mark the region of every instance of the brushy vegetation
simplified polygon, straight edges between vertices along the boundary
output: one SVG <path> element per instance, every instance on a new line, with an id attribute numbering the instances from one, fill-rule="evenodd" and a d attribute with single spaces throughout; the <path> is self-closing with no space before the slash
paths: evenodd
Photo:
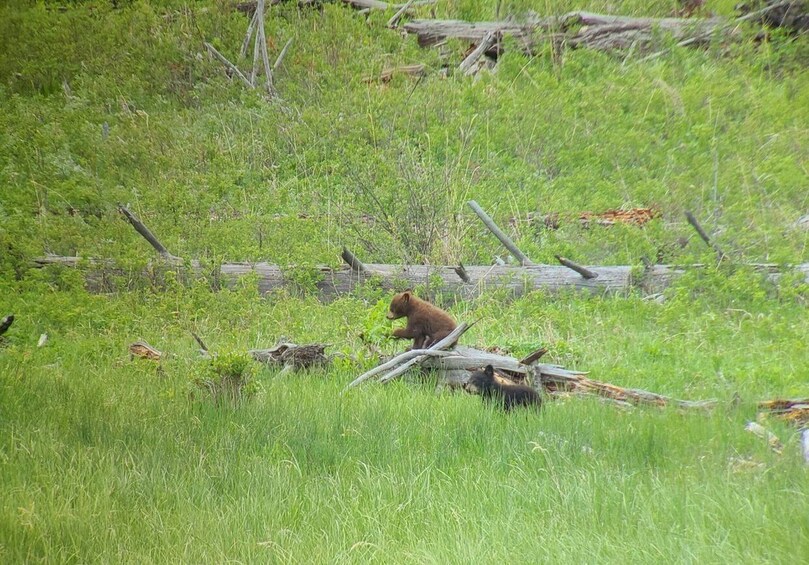
<path id="1" fill-rule="evenodd" d="M 535 261 L 552 262 L 556 252 L 586 263 L 639 264 L 643 256 L 679 262 L 713 262 L 712 251 L 694 237 L 681 212 L 693 209 L 735 261 L 807 262 L 808 234 L 793 223 L 809 211 L 809 80 L 806 39 L 774 34 L 769 43 L 743 41 L 702 51 L 675 48 L 653 61 L 574 50 L 553 61 L 549 46 L 531 59 L 511 48 L 491 75 L 440 78 L 440 51 L 422 49 L 384 26 L 390 13 L 363 17 L 338 3 L 308 11 L 287 3 L 272 7 L 266 22 L 271 54 L 296 39 L 276 79 L 280 98 L 271 102 L 231 81 L 203 54 L 202 40 L 235 58 L 248 21 L 227 2 L 76 2 L 65 5 L 19 1 L 0 6 L 0 316 L 14 312 L 18 319 L 0 343 L 0 558 L 5 562 L 608 562 L 794 562 L 809 553 L 809 498 L 795 431 L 775 421 L 766 424 L 787 443 L 780 457 L 743 429 L 760 397 L 809 396 L 807 284 L 791 274 L 776 288 L 748 269 L 726 265 L 686 274 L 658 303 L 633 292 L 616 297 L 534 293 L 514 301 L 494 291 L 472 302 L 444 303 L 459 320 L 480 320 L 463 339 L 469 344 L 506 346 L 517 356 L 545 344 L 550 361 L 589 371 L 594 378 L 686 398 L 719 398 L 721 406 L 707 415 L 646 408 L 625 412 L 592 400 L 551 401 L 542 415 L 502 415 L 464 394 L 434 394 L 432 385 L 416 380 L 341 392 L 346 383 L 377 360 L 359 337 L 381 342 L 386 295 L 373 289 L 323 305 L 311 293 L 311 264 L 336 263 L 343 243 L 369 261 L 489 262 L 503 251 L 463 206 L 476 198 Z M 116 211 L 117 202 L 129 203 L 175 254 L 208 262 L 261 259 L 288 266 L 298 289 L 259 298 L 252 279 L 214 293 L 207 281 L 164 281 L 158 293 L 144 281 L 120 281 L 132 291 L 103 296 L 86 294 L 80 270 L 28 268 L 32 258 L 47 253 L 112 258 L 125 267 L 143 266 L 154 254 Z M 326 342 L 343 354 L 332 368 L 282 377 L 265 368 L 252 375 L 249 401 L 216 403 L 195 390 L 193 380 L 214 369 L 199 357 L 192 330 L 219 354 L 272 345 L 282 334 L 299 343 Z M 532 211 L 569 213 L 654 205 L 664 216 L 646 227 L 582 228 L 571 220 L 554 231 L 508 219 Z M 502 2 L 501 14 L 560 13 L 577 8 L 633 15 L 667 16 L 676 2 Z M 438 2 L 437 17 L 492 19 L 495 1 Z M 397 76 L 387 85 L 362 80 L 392 64 L 427 63 L 423 80 Z M 159 364 L 128 360 L 127 344 L 142 338 L 169 354 Z M 240 355 L 223 355 L 219 374 L 249 371 Z M 449 63 L 456 66 L 466 45 L 449 42 Z M 721 1 L 708 8 L 729 16 L 734 2 Z M 402 345 L 382 341 L 386 353 Z"/>

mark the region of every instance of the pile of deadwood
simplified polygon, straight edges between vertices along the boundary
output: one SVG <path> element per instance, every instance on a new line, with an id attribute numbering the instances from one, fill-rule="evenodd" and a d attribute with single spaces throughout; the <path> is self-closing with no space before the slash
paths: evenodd
<path id="1" fill-rule="evenodd" d="M 362 374 L 347 385 L 346 390 L 374 378 L 381 383 L 387 383 L 411 371 L 428 371 L 437 377 L 439 387 L 461 388 L 473 372 L 489 365 L 494 366 L 499 380 L 530 384 L 543 393 L 547 398 L 590 396 L 623 409 L 632 409 L 636 406 L 675 407 L 679 409 L 708 411 L 717 405 L 717 400 L 681 400 L 641 389 L 627 388 L 588 378 L 585 372 L 570 370 L 555 364 L 539 363 L 540 358 L 548 351 L 542 347 L 521 360 L 455 343 L 472 324 L 462 323 L 451 334 L 428 349 L 406 351 Z M 273 348 L 249 350 L 249 354 L 258 362 L 281 369 L 280 375 L 315 367 L 328 367 L 335 356 L 324 354 L 328 344 L 297 345 L 282 338 Z M 809 398 L 765 400 L 758 403 L 760 421 L 765 421 L 771 415 L 788 422 L 799 429 L 801 447 L 805 461 L 809 464 Z M 780 455 L 784 449 L 784 444 L 778 436 L 758 422 L 747 422 L 745 429 L 763 439 L 774 452 Z M 139 341 L 129 345 L 130 357 L 160 361 L 164 354 L 145 342 Z M 200 346 L 200 354 L 206 358 L 212 355 L 200 338 L 193 334 Z"/>

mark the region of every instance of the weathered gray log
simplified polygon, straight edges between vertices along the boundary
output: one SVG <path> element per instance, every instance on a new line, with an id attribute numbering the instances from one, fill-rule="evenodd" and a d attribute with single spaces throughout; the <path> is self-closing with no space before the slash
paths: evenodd
<path id="1" fill-rule="evenodd" d="M 354 271 L 358 272 L 363 272 L 367 270 L 364 264 L 349 250 L 344 246 L 341 253 L 341 257 L 347 265 L 351 267 Z"/>
<path id="2" fill-rule="evenodd" d="M 400 20 L 404 15 L 407 10 L 411 7 L 415 0 L 408 0 L 389 20 L 387 23 L 387 28 L 395 28 Z"/>
<path id="3" fill-rule="evenodd" d="M 545 18 L 541 20 L 533 20 L 527 23 L 507 22 L 470 22 L 458 20 L 415 20 L 405 23 L 403 27 L 407 32 L 416 35 L 420 46 L 429 47 L 442 42 L 447 39 L 458 39 L 478 44 L 489 34 L 496 34 L 512 36 L 520 40 L 527 46 L 533 45 L 532 35 L 537 29 L 548 28 L 559 23 L 556 18 Z M 546 22 L 544 26 L 540 21 Z"/>
<path id="4" fill-rule="evenodd" d="M 461 279 L 465 283 L 472 283 L 471 279 L 465 269 L 464 265 L 461 262 L 457 267 L 453 267 L 455 272 Z"/>
<path id="5" fill-rule="evenodd" d="M 743 14 L 737 21 L 749 20 L 773 27 L 780 27 L 797 32 L 809 30 L 809 3 L 805 0 L 766 0 L 764 8 L 756 9 L 761 3 L 753 2 L 737 5 L 737 9 Z"/>
<path id="6" fill-rule="evenodd" d="M 449 335 L 427 349 L 430 350 L 439 350 L 446 349 L 453 346 L 464 332 L 470 328 L 475 323 L 464 323 L 457 326 Z M 417 357 L 410 360 L 379 378 L 379 383 L 386 383 L 403 374 L 411 367 L 431 357 L 427 355 L 421 357 Z"/>
<path id="7" fill-rule="evenodd" d="M 566 258 L 559 255 L 555 255 L 555 257 L 562 265 L 571 269 L 579 274 L 586 279 L 593 279 L 598 277 L 597 274 L 582 266 Z"/>
<path id="8" fill-rule="evenodd" d="M 290 38 L 285 44 L 272 67 L 273 72 L 278 69 L 282 63 L 285 57 L 287 52 L 293 41 L 293 38 Z"/>
<path id="9" fill-rule="evenodd" d="M 255 87 L 246 76 L 211 44 L 205 41 L 203 44 L 209 52 L 229 70 L 239 78 L 244 84 L 250 88 Z"/>
<path id="10" fill-rule="evenodd" d="M 767 441 L 769 447 L 777 454 L 781 454 L 783 450 L 783 445 L 778 437 L 761 425 L 756 422 L 748 422 L 745 427 L 745 430 Z"/>
<path id="11" fill-rule="evenodd" d="M 413 350 L 403 353 L 392 360 L 365 373 L 358 377 L 347 386 L 346 389 L 351 388 L 357 385 L 371 377 L 397 365 L 399 366 L 387 373 L 380 378 L 380 382 L 387 382 L 407 371 L 411 366 L 424 361 L 430 356 L 443 354 L 442 350 L 452 346 L 465 331 L 470 328 L 473 324 L 461 323 L 447 336 L 429 348 L 422 350 Z"/>
<path id="12" fill-rule="evenodd" d="M 489 33 L 512 36 L 519 39 L 528 53 L 533 53 L 537 33 L 566 35 L 566 45 L 603 50 L 611 50 L 650 42 L 659 30 L 678 40 L 689 39 L 684 45 L 696 45 L 706 42 L 714 34 L 718 32 L 733 34 L 733 21 L 721 18 L 641 18 L 604 15 L 581 11 L 576 11 L 557 17 L 531 17 L 523 22 L 471 22 L 455 20 L 415 20 L 404 25 L 405 31 L 417 35 L 419 46 L 429 47 L 451 38 L 478 43 Z"/>
<path id="13" fill-rule="evenodd" d="M 722 250 L 705 231 L 695 217 L 690 211 L 686 211 L 685 214 L 688 222 L 695 230 L 703 241 L 717 253 L 717 259 L 721 262 L 726 256 Z"/>
<path id="14" fill-rule="evenodd" d="M 152 246 L 159 253 L 164 257 L 171 260 L 178 260 L 178 258 L 170 253 L 167 249 L 145 225 L 142 221 L 138 218 L 125 206 L 119 204 L 118 209 L 139 234 L 143 236 Z"/>
<path id="15" fill-rule="evenodd" d="M 467 76 L 476 72 L 475 65 L 480 58 L 489 50 L 494 46 L 497 40 L 497 35 L 489 31 L 471 53 L 463 60 L 459 66 L 460 71 Z"/>
<path id="16" fill-rule="evenodd" d="M 406 4 L 392 4 L 376 0 L 341 0 L 346 4 L 348 4 L 355 8 L 362 10 L 377 10 L 398 9 L 403 8 Z M 429 5 L 434 4 L 436 0 L 418 0 L 410 3 L 410 7 Z"/>
<path id="17" fill-rule="evenodd" d="M 368 371 L 355 379 L 345 388 L 351 388 L 363 382 L 373 376 L 377 375 L 415 358 L 420 357 L 435 357 L 451 355 L 449 351 L 425 349 L 416 349 L 407 351 L 396 356 L 392 359 Z"/>
<path id="18" fill-rule="evenodd" d="M 385 289 L 390 290 L 427 285 L 435 291 L 470 298 L 492 288 L 505 289 L 516 296 L 540 289 L 552 292 L 568 288 L 601 293 L 624 292 L 632 288 L 639 288 L 648 293 L 661 292 L 688 269 L 703 269 L 705 265 L 653 265 L 644 273 L 640 273 L 630 266 L 593 266 L 588 268 L 599 276 L 589 281 L 566 267 L 555 265 L 507 266 L 466 266 L 465 270 L 474 284 L 461 282 L 453 266 L 365 264 L 366 270 L 359 273 L 347 266 L 333 267 L 322 266 L 313 268 L 313 274 L 319 278 L 315 288 L 324 299 L 349 293 L 373 278 Z M 259 293 L 266 294 L 294 285 L 294 281 L 287 280 L 280 266 L 262 262 L 250 263 L 223 263 L 216 274 L 220 283 L 229 286 L 245 275 L 257 274 Z M 87 287 L 89 291 L 106 292 L 116 289 L 113 275 L 124 274 L 113 261 L 88 259 Z M 154 272 L 176 272 L 187 277 L 202 277 L 210 275 L 210 269 L 203 268 L 199 261 L 191 260 L 187 266 L 173 265 L 158 266 L 143 276 L 153 276 Z M 798 271 L 809 283 L 809 263 L 787 267 L 771 264 L 754 264 L 750 266 L 766 274 L 772 282 L 777 282 L 784 272 Z M 38 268 L 55 265 L 66 267 L 79 267 L 82 263 L 82 257 L 50 256 L 34 259 L 31 267 Z M 439 287 L 434 284 L 437 278 L 442 279 Z"/>
<path id="19" fill-rule="evenodd" d="M 716 405 L 717 401 L 713 400 L 689 401 L 677 399 L 640 389 L 623 388 L 616 385 L 587 378 L 583 373 L 575 373 L 553 366 L 537 364 L 535 369 L 537 378 L 547 392 L 570 392 L 578 394 L 595 395 L 633 404 L 641 404 L 659 406 L 671 405 L 688 409 L 709 409 Z"/>
<path id="20" fill-rule="evenodd" d="M 495 223 L 483 209 L 473 199 L 467 203 L 484 224 L 498 239 L 508 250 L 516 258 L 520 261 L 521 265 L 525 266 L 534 265 L 531 261 Z"/>

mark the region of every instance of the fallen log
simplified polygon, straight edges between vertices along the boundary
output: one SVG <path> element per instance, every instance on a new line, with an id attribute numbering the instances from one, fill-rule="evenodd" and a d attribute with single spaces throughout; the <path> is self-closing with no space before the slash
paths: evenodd
<path id="1" fill-rule="evenodd" d="M 745 430 L 752 433 L 758 437 L 767 441 L 768 446 L 776 453 L 780 455 L 783 451 L 783 445 L 779 438 L 774 434 L 761 425 L 755 422 L 748 422 L 745 427 Z"/>
<path id="2" fill-rule="evenodd" d="M 799 427 L 809 426 L 809 398 L 801 398 L 799 399 L 778 399 L 762 401 L 758 403 L 758 408 L 764 411 L 769 412 L 779 418 Z"/>
<path id="3" fill-rule="evenodd" d="M 366 284 L 376 285 L 386 290 L 423 286 L 431 291 L 470 298 L 492 289 L 504 289 L 516 297 L 535 290 L 557 291 L 570 288 L 585 291 L 603 293 L 625 292 L 634 288 L 652 294 L 662 291 L 689 269 L 703 269 L 705 265 L 652 265 L 644 271 L 630 266 L 586 266 L 597 277 L 588 279 L 562 265 L 496 266 L 465 266 L 464 271 L 470 282 L 460 279 L 453 266 L 371 264 L 366 262 L 364 271 L 359 272 L 346 265 L 337 267 L 321 266 L 313 267 L 313 274 L 317 279 L 315 289 L 322 298 L 327 299 L 350 293 Z M 258 279 L 258 289 L 261 294 L 268 294 L 286 288 L 295 288 L 295 277 L 285 277 L 283 267 L 263 262 L 253 263 L 224 263 L 212 271 L 193 259 L 180 266 L 169 262 L 156 262 L 140 276 L 154 278 L 169 272 L 177 273 L 181 279 L 213 277 L 217 285 L 234 285 L 242 276 L 255 275 Z M 86 286 L 90 292 L 109 292 L 119 289 L 117 281 L 125 272 L 111 260 L 97 260 L 49 255 L 34 260 L 31 266 L 36 269 L 54 265 L 71 268 L 87 265 Z M 773 264 L 755 264 L 747 265 L 764 274 L 772 282 L 776 284 L 784 273 L 795 271 L 803 274 L 805 280 L 809 283 L 809 263 L 785 267 Z"/>
<path id="4" fill-rule="evenodd" d="M 325 350 L 330 344 L 314 344 L 298 345 L 281 339 L 276 346 L 266 349 L 252 349 L 248 351 L 254 360 L 269 365 L 281 365 L 286 370 L 299 370 L 326 365 L 331 362 L 331 356 L 325 355 Z"/>
<path id="5" fill-rule="evenodd" d="M 765 0 L 763 8 L 760 2 L 751 2 L 740 4 L 736 8 L 742 15 L 741 19 L 753 21 L 770 27 L 783 28 L 793 32 L 809 31 L 809 0 Z"/>
<path id="6" fill-rule="evenodd" d="M 582 227 L 588 228 L 592 224 L 608 227 L 618 224 L 634 225 L 641 227 L 652 220 L 661 217 L 661 212 L 653 208 L 635 208 L 627 210 L 613 209 L 598 213 L 586 211 L 578 213 L 548 213 L 530 212 L 521 216 L 512 216 L 509 220 L 509 224 L 513 226 L 526 222 L 552 229 L 558 229 L 562 221 L 569 221 L 575 218 Z"/>
<path id="7" fill-rule="evenodd" d="M 535 354 L 528 356 L 532 363 L 526 364 L 510 356 L 501 355 L 466 346 L 456 345 L 451 351 L 427 350 L 416 350 L 403 353 L 391 360 L 368 371 L 350 383 L 346 388 L 351 388 L 382 372 L 386 374 L 379 379 L 381 383 L 387 382 L 416 365 L 435 371 L 440 385 L 459 386 L 465 384 L 472 372 L 490 365 L 501 374 L 496 377 L 503 380 L 502 373 L 511 378 L 515 375 L 523 377 L 519 381 L 530 384 L 546 393 L 556 396 L 584 395 L 598 397 L 622 407 L 637 405 L 670 406 L 686 409 L 710 409 L 716 405 L 716 400 L 689 401 L 677 399 L 640 389 L 625 388 L 612 384 L 589 379 L 584 372 L 571 370 L 554 364 L 537 363 Z"/>
<path id="8" fill-rule="evenodd" d="M 418 0 L 413 2 L 409 2 L 410 6 L 407 6 L 408 3 L 402 4 L 392 4 L 378 0 L 342 0 L 343 3 L 348 4 L 357 9 L 364 10 L 380 10 L 384 11 L 388 9 L 394 9 L 399 10 L 404 8 L 409 9 L 415 7 L 435 4 L 435 0 Z"/>
<path id="9" fill-rule="evenodd" d="M 418 44 L 423 47 L 434 46 L 448 39 L 455 39 L 480 44 L 488 34 L 515 37 L 528 54 L 534 54 L 537 42 L 542 39 L 564 38 L 564 43 L 569 46 L 608 51 L 650 44 L 661 31 L 684 45 L 696 46 L 705 44 L 718 32 L 732 37 L 736 33 L 734 20 L 716 17 L 710 18 L 661 18 L 614 16 L 581 11 L 576 11 L 557 17 L 531 16 L 523 22 L 499 21 L 470 22 L 458 20 L 414 20 L 403 25 L 406 31 L 417 36 Z"/>
<path id="10" fill-rule="evenodd" d="M 429 348 L 420 350 L 413 350 L 403 353 L 392 360 L 369 371 L 358 377 L 347 386 L 346 389 L 354 387 L 371 377 L 398 365 L 398 367 L 386 373 L 380 378 L 380 382 L 388 382 L 394 378 L 404 373 L 409 368 L 417 363 L 424 361 L 432 356 L 439 355 L 443 355 L 443 350 L 450 347 L 458 341 L 459 337 L 473 324 L 461 323 L 447 336 Z"/>
<path id="11" fill-rule="evenodd" d="M 637 405 L 652 405 L 661 407 L 670 405 L 686 409 L 710 409 L 717 404 L 717 400 L 710 400 L 690 401 L 677 399 L 640 389 L 625 388 L 611 384 L 586 378 L 583 373 L 565 374 L 554 371 L 542 370 L 540 365 L 539 380 L 545 390 L 553 394 L 560 393 L 570 393 L 600 396 L 621 402 Z"/>
<path id="12" fill-rule="evenodd" d="M 130 359 L 134 359 L 136 357 L 151 360 L 158 361 L 163 357 L 163 353 L 144 341 L 138 341 L 131 344 L 128 349 L 130 354 Z"/>

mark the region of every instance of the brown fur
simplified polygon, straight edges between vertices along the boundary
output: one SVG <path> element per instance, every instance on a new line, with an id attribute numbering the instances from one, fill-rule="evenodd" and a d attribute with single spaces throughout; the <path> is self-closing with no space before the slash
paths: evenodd
<path id="1" fill-rule="evenodd" d="M 412 349 L 419 349 L 431 346 L 447 336 L 456 328 L 456 323 L 448 314 L 439 308 L 413 295 L 410 291 L 406 291 L 393 296 L 387 318 L 393 320 L 407 316 L 407 326 L 393 331 L 393 337 L 404 339 L 413 339 Z"/>

